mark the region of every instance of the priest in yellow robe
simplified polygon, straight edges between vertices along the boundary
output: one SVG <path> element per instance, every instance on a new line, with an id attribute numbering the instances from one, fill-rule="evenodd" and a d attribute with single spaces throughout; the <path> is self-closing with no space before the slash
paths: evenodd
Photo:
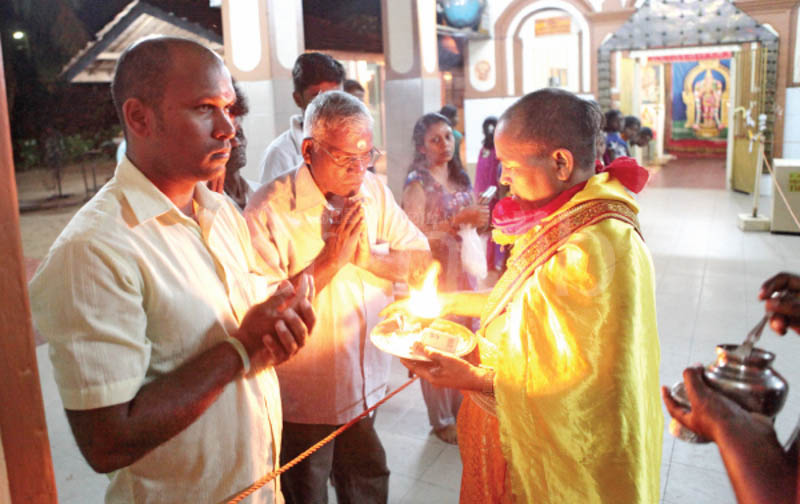
<path id="1" fill-rule="evenodd" d="M 663 424 L 659 393 L 659 357 L 653 265 L 637 222 L 638 205 L 630 193 L 643 189 L 648 173 L 629 158 L 622 158 L 597 174 L 594 145 L 603 118 L 597 106 L 565 91 L 547 88 L 527 95 L 510 107 L 500 119 L 495 136 L 496 149 L 503 166 L 501 182 L 509 186 L 511 196 L 498 204 L 493 216 L 496 242 L 512 245 L 507 270 L 490 293 L 451 293 L 441 295 L 445 313 L 481 317 L 478 349 L 463 360 L 427 347 L 421 349 L 433 362 L 403 361 L 411 370 L 438 385 L 460 388 L 468 393 L 458 418 L 459 442 L 463 464 L 461 502 L 574 503 L 658 503 Z M 405 310 L 402 301 L 386 310 Z"/>

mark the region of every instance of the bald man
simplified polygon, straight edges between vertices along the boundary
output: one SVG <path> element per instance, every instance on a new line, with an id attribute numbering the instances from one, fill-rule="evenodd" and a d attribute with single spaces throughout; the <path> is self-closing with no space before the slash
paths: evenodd
<path id="1" fill-rule="evenodd" d="M 266 280 L 251 273 L 259 267 L 245 222 L 228 198 L 210 191 L 204 182 L 223 173 L 236 128 L 228 110 L 236 100 L 230 76 L 219 57 L 203 46 L 184 39 L 159 37 L 137 41 L 120 55 L 111 89 L 128 148 L 111 181 L 68 223 L 30 284 L 35 325 L 48 338 L 56 382 L 77 444 L 94 470 L 111 475 L 105 502 L 219 502 L 227 499 L 278 466 L 282 419 L 278 385 L 273 366 L 290 358 L 303 344 L 314 323 L 312 281 L 301 277 L 296 285 L 284 284 L 269 299 Z M 283 499 L 276 480 L 257 493 L 249 502 L 282 503 Z"/>

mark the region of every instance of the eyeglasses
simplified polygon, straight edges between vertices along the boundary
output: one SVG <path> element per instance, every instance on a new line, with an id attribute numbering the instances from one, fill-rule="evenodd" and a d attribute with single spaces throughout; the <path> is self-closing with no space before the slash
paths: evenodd
<path id="1" fill-rule="evenodd" d="M 374 147 L 369 151 L 361 154 L 346 154 L 339 152 L 333 153 L 328 150 L 323 142 L 316 139 L 311 139 L 316 142 L 319 146 L 330 158 L 333 163 L 338 166 L 344 168 L 348 168 L 357 164 L 360 166 L 372 167 L 377 160 L 382 156 L 382 152 L 378 149 Z"/>

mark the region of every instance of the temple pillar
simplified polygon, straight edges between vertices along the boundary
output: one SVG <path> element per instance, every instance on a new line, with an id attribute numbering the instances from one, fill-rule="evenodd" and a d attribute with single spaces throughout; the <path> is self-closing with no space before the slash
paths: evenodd
<path id="1" fill-rule="evenodd" d="M 386 68 L 385 89 L 387 178 L 389 186 L 399 202 L 407 171 L 413 159 L 412 129 L 417 119 L 425 113 L 438 111 L 441 107 L 441 83 L 438 70 L 438 47 L 436 31 L 436 0 L 382 0 L 382 23 Z"/>
<path id="2" fill-rule="evenodd" d="M 58 500 L 38 370 L 19 223 L 19 211 L 3 64 L 0 59 L 0 172 L 3 182 L 0 186 L 0 229 L 4 238 L 0 244 L 0 255 L 3 259 L 3 273 L 0 277 L 0 290 L 5 295 L 0 309 L 0 321 L 3 331 L 0 341 L 0 433 L 0 503 L 19 504 L 56 504 Z"/>
<path id="3" fill-rule="evenodd" d="M 289 127 L 289 118 L 300 111 L 292 100 L 293 85 L 291 71 L 296 59 L 304 50 L 302 0 L 222 0 L 223 37 L 225 50 L 225 62 L 233 77 L 238 81 L 249 100 L 250 113 L 243 119 L 243 127 L 248 140 L 247 153 L 247 165 L 242 171 L 243 176 L 251 180 L 259 180 L 259 164 L 263 153 L 271 141 Z"/>

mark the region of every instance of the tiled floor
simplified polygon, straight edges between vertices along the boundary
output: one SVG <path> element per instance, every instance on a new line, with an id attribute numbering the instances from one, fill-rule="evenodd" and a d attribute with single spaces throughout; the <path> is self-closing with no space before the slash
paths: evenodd
<path id="1" fill-rule="evenodd" d="M 760 317 L 762 308 L 756 299 L 757 288 L 766 277 L 780 270 L 800 271 L 800 236 L 741 232 L 737 227 L 737 214 L 748 210 L 752 198 L 720 189 L 724 172 L 720 161 L 709 166 L 704 163 L 676 163 L 661 170 L 639 198 L 643 228 L 656 265 L 659 326 L 662 353 L 661 380 L 665 385 L 677 381 L 684 366 L 696 362 L 709 363 L 714 357 L 714 345 L 724 342 L 740 342 Z M 391 475 L 390 501 L 397 503 L 457 503 L 461 466 L 457 449 L 431 436 L 419 387 L 416 383 L 383 406 L 377 415 L 377 426 L 387 451 Z M 673 439 L 665 431 L 662 469 L 662 504 L 735 503 L 735 499 L 714 445 L 690 445 Z M 60 503 L 101 502 L 106 478 L 92 473 L 78 452 L 68 428 L 54 383 L 45 344 L 37 348 Z M 776 367 L 793 385 L 800 384 L 800 369 L 791 364 L 800 352 L 800 341 L 794 336 L 779 338 L 768 331 L 760 346 L 777 353 Z M 800 415 L 800 391 L 791 387 L 789 399 L 777 422 L 780 439 L 786 439 Z M 390 386 L 395 387 L 407 380 L 405 369 L 395 362 Z M 700 187 L 680 187 L 691 180 Z M 765 197 L 761 208 L 769 209 Z"/>

